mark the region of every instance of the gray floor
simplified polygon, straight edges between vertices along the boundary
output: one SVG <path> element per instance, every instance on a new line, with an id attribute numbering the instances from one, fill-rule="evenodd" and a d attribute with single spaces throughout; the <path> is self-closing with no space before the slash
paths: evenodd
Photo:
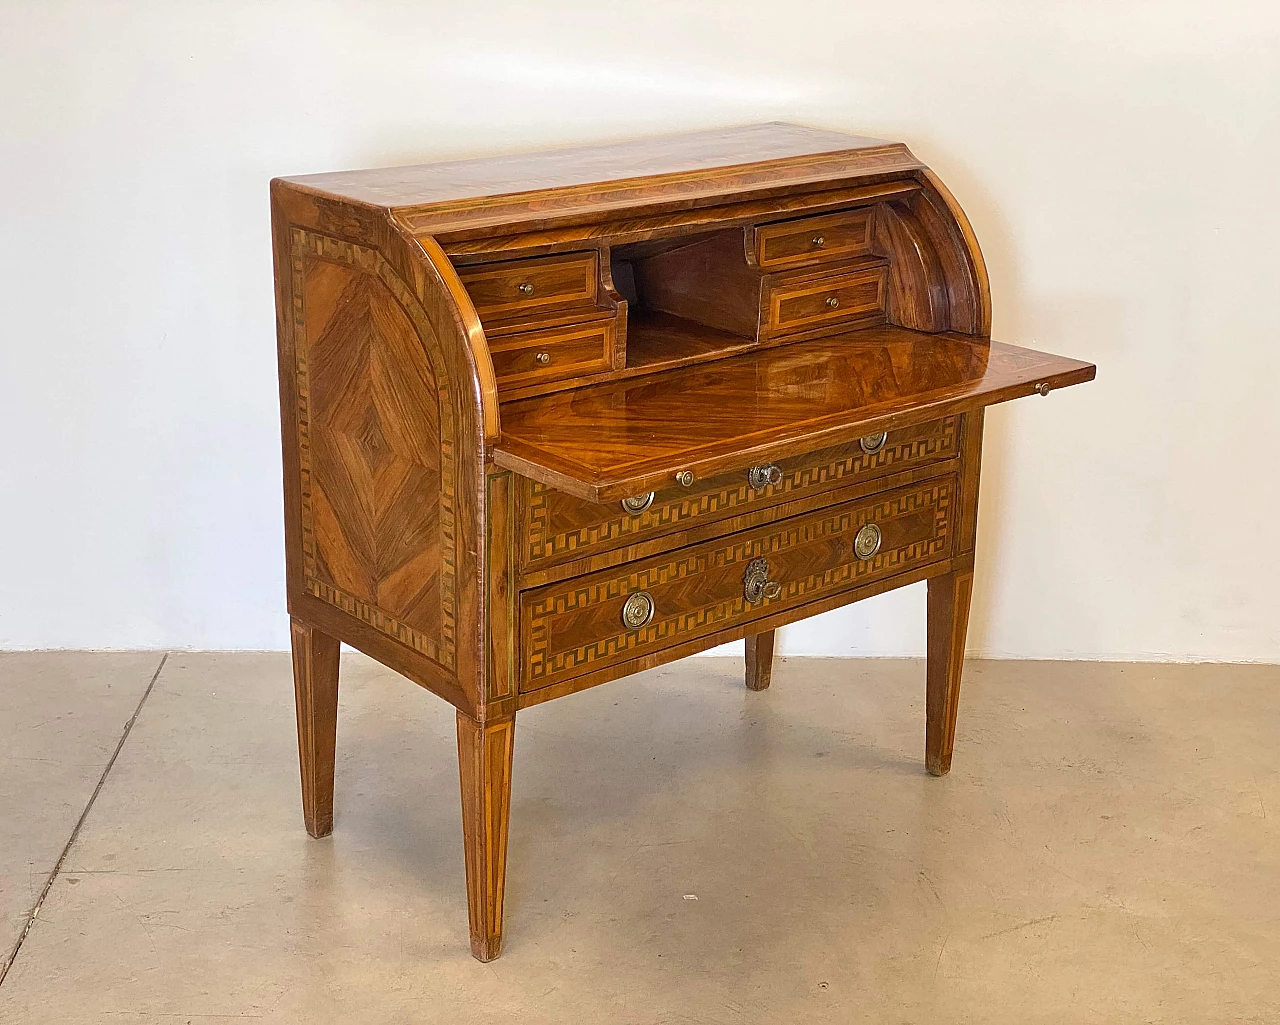
<path id="1" fill-rule="evenodd" d="M 140 702 L 141 708 L 0 987 L 0 1021 L 151 1023 L 239 1021 L 698 1023 L 783 1022 L 1274 1022 L 1280 1019 L 1280 668 L 972 662 L 967 669 L 953 774 L 935 781 L 921 769 L 923 665 L 910 661 L 780 660 L 770 692 L 746 692 L 738 660 L 691 660 L 522 713 L 518 722 L 504 957 L 486 967 L 468 955 L 453 719 L 448 707 L 358 655 L 344 659 L 335 836 L 313 842 L 301 828 L 288 657 L 173 653 L 156 677 L 160 654 L 0 655 L 0 957 L 7 960 Z"/>

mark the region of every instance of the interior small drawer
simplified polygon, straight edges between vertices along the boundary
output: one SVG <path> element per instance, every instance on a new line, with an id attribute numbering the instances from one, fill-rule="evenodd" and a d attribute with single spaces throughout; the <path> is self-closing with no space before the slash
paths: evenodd
<path id="1" fill-rule="evenodd" d="M 598 253 L 588 252 L 505 261 L 458 268 L 458 273 L 482 321 L 497 321 L 554 312 L 578 306 L 589 307 L 596 302 L 598 283 Z"/>
<path id="2" fill-rule="evenodd" d="M 518 550 L 522 567 L 531 570 L 601 553 L 756 509 L 798 499 L 957 457 L 959 445 L 959 417 L 946 418 L 872 435 L 853 442 L 736 470 L 697 481 L 692 487 L 634 496 L 622 502 L 593 503 L 531 480 L 527 481 L 518 536 Z"/>
<path id="3" fill-rule="evenodd" d="M 768 285 L 766 337 L 802 331 L 867 317 L 884 311 L 886 272 L 885 266 L 873 266 L 836 274 L 782 280 Z"/>
<path id="4" fill-rule="evenodd" d="M 949 557 L 952 547 L 955 495 L 955 476 L 947 475 L 869 497 L 846 502 L 645 559 L 520 593 L 520 690 L 526 693 L 744 624 Z"/>
<path id="5" fill-rule="evenodd" d="M 757 263 L 763 270 L 775 270 L 834 260 L 845 260 L 871 253 L 871 225 L 872 211 L 870 207 L 820 216 L 761 225 L 754 228 L 754 245 Z"/>
<path id="6" fill-rule="evenodd" d="M 610 368 L 615 326 L 613 319 L 581 325 L 510 335 L 489 340 L 491 357 L 499 388 L 511 388 L 534 383 L 599 372 Z"/>

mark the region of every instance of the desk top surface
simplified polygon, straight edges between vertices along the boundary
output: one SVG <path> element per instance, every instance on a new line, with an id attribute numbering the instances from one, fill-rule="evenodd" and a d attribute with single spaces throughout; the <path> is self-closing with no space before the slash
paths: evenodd
<path id="1" fill-rule="evenodd" d="M 458 161 L 285 177 L 283 181 L 310 191 L 389 208 L 444 205 L 488 197 L 567 189 L 594 184 L 685 176 L 705 177 L 705 173 L 829 154 L 844 154 L 855 167 L 864 151 L 891 149 L 899 164 L 919 166 L 900 143 L 779 122 L 662 136 L 616 143 Z M 663 181 L 665 188 L 682 183 Z M 833 174 L 841 169 L 833 162 Z"/>
<path id="2" fill-rule="evenodd" d="M 1093 379 L 1096 367 L 1084 362 L 963 335 L 926 333 L 886 326 L 846 335 L 761 349 L 712 363 L 510 402 L 502 406 L 502 435 L 494 461 L 580 497 L 603 501 L 671 486 L 672 473 L 691 468 L 698 477 L 744 465 L 755 457 L 781 458 L 798 452 L 1031 394 L 1042 382 L 1056 388 Z"/>

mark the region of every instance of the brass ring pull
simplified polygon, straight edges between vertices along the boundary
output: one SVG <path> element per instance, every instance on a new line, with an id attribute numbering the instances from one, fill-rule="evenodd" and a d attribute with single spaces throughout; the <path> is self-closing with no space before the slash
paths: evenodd
<path id="1" fill-rule="evenodd" d="M 781 595 L 782 587 L 780 583 L 769 580 L 769 568 L 767 559 L 757 557 L 748 564 L 744 577 L 743 591 L 744 599 L 750 604 L 758 604 L 765 600 L 773 600 Z"/>
<path id="2" fill-rule="evenodd" d="M 655 497 L 655 492 L 650 492 L 645 494 L 626 497 L 622 499 L 620 503 L 624 511 L 632 515 L 639 515 L 649 508 L 653 502 Z"/>
<path id="3" fill-rule="evenodd" d="M 519 292 L 526 296 L 532 295 L 534 291 L 534 287 L 532 283 L 526 282 L 518 285 L 517 287 Z"/>
<path id="4" fill-rule="evenodd" d="M 763 464 L 751 467 L 748 471 L 748 478 L 750 486 L 755 490 L 762 490 L 768 486 L 780 484 L 782 477 L 782 472 L 776 464 Z"/>
<path id="5" fill-rule="evenodd" d="M 887 440 L 887 432 L 881 432 L 862 437 L 859 443 L 863 452 L 869 454 L 874 454 L 883 449 Z"/>
<path id="6" fill-rule="evenodd" d="M 655 611 L 655 605 L 652 597 L 647 591 L 637 591 L 628 596 L 622 608 L 621 616 L 624 626 L 630 629 L 639 629 L 647 625 L 653 618 Z"/>
<path id="7" fill-rule="evenodd" d="M 853 548 L 857 558 L 863 561 L 868 561 L 873 558 L 880 548 L 882 540 L 882 532 L 876 523 L 867 523 L 862 526 L 855 536 Z"/>
<path id="8" fill-rule="evenodd" d="M 839 299 L 834 296 L 826 298 L 826 304 L 829 308 L 834 309 L 838 308 L 840 304 Z"/>

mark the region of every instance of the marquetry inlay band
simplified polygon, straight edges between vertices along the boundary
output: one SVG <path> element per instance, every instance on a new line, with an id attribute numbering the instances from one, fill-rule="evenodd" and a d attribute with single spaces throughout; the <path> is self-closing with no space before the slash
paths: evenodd
<path id="1" fill-rule="evenodd" d="M 711 633 L 755 613 L 760 606 L 751 603 L 740 586 L 731 597 L 711 601 L 690 599 L 656 615 L 641 629 L 624 628 L 616 618 L 595 637 L 566 645 L 552 625 L 589 613 L 593 606 L 619 601 L 623 596 L 643 590 L 660 602 L 662 590 L 675 587 L 685 596 L 701 594 L 700 581 L 738 564 L 747 569 L 754 559 L 785 559 L 789 550 L 830 540 L 834 552 L 843 537 L 845 557 L 829 559 L 794 576 L 781 574 L 769 596 L 779 609 L 799 605 L 876 578 L 942 558 L 949 552 L 952 538 L 953 479 L 947 476 L 861 504 L 850 503 L 826 512 L 782 522 L 775 531 L 748 537 L 734 535 L 673 554 L 667 561 L 650 562 L 643 568 L 619 575 L 595 574 L 580 581 L 549 585 L 529 597 L 523 606 L 525 660 L 522 689 L 533 689 L 654 648 Z M 886 524 L 901 517 L 925 524 L 923 536 L 888 547 L 881 545 L 868 559 L 847 558 L 854 537 L 866 523 Z"/>
<path id="2" fill-rule="evenodd" d="M 630 539 L 638 535 L 674 528 L 697 518 L 722 515 L 763 502 L 769 502 L 843 484 L 863 476 L 955 456 L 957 448 L 957 421 L 949 416 L 922 435 L 882 443 L 870 453 L 857 443 L 842 450 L 833 450 L 828 461 L 782 469 L 774 480 L 765 481 L 766 488 L 757 488 L 745 472 L 728 479 L 724 487 L 688 495 L 673 492 L 665 502 L 647 495 L 622 500 L 628 515 L 614 515 L 570 530 L 560 526 L 552 502 L 558 499 L 546 485 L 531 484 L 526 511 L 523 544 L 526 564 Z M 648 499 L 638 511 L 629 506 L 640 498 Z"/>

